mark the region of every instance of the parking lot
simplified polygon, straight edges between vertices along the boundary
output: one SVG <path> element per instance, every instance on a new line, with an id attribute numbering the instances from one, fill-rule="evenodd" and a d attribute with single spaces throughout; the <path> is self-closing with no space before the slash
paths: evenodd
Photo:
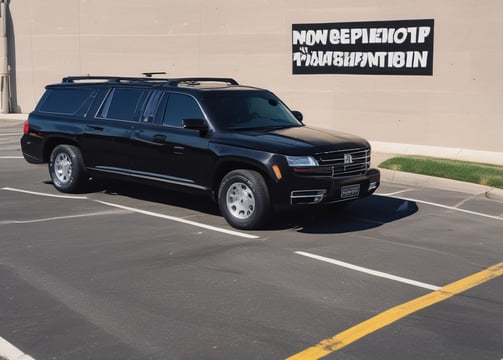
<path id="1" fill-rule="evenodd" d="M 92 191 L 75 195 L 59 194 L 50 183 L 47 167 L 27 164 L 19 151 L 22 123 L 0 126 L 0 336 L 35 359 L 312 359 L 322 357 L 329 359 L 503 359 L 503 276 L 503 203 L 477 193 L 436 189 L 384 181 L 375 195 L 340 209 L 327 209 L 277 216 L 269 228 L 259 231 L 236 231 L 220 216 L 217 206 L 207 199 L 118 182 L 99 184 Z"/>

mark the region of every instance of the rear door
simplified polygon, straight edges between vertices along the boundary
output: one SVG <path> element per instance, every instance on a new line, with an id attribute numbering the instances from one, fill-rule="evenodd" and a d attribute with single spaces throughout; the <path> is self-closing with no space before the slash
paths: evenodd
<path id="1" fill-rule="evenodd" d="M 139 115 L 147 94 L 146 89 L 113 87 L 105 90 L 106 92 L 102 102 L 94 107 L 84 126 L 81 144 L 84 156 L 84 160 L 87 167 L 96 170 L 109 173 L 128 174 L 130 165 L 131 151 L 129 143 L 131 132 L 135 123 L 139 120 Z"/>
<path id="2" fill-rule="evenodd" d="M 157 99 L 153 94 L 147 107 L 152 113 L 144 114 L 141 122 L 136 125 L 131 135 L 131 143 L 133 152 L 132 159 L 132 175 L 181 186 L 188 188 L 206 189 L 208 181 L 204 178 L 208 167 L 212 160 L 208 150 L 209 138 L 207 134 L 202 134 L 198 131 L 182 128 L 182 119 L 205 119 L 204 114 L 196 99 L 189 95 L 164 91 Z"/>

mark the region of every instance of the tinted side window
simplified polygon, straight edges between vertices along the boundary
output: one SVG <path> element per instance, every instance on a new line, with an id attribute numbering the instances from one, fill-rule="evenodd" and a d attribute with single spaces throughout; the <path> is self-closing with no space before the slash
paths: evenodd
<path id="1" fill-rule="evenodd" d="M 98 113 L 97 116 L 111 119 L 124 120 L 134 120 L 136 110 L 144 91 L 139 89 L 125 89 L 115 88 L 110 91 Z"/>
<path id="2" fill-rule="evenodd" d="M 63 114 L 75 114 L 86 101 L 88 99 L 94 94 L 94 90 L 89 88 L 85 89 L 55 89 L 47 90 L 45 98 L 39 109 L 41 112 Z"/>
<path id="3" fill-rule="evenodd" d="M 163 124 L 166 125 L 178 127 L 182 127 L 182 119 L 203 119 L 204 116 L 199 106 L 195 100 L 191 97 L 186 95 L 180 94 L 170 94 L 168 100 L 165 113 L 164 112 Z"/>
<path id="4" fill-rule="evenodd" d="M 146 105 L 143 112 L 141 119 L 142 122 L 160 122 L 159 117 L 160 116 L 156 116 L 158 108 L 160 107 L 162 103 L 161 99 L 162 99 L 164 93 L 161 91 L 152 91 L 146 100 Z"/>

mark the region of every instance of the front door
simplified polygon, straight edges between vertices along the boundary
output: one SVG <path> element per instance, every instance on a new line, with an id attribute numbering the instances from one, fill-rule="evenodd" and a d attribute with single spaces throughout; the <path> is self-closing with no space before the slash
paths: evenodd
<path id="1" fill-rule="evenodd" d="M 132 157 L 131 168 L 132 176 L 151 179 L 173 185 L 204 190 L 208 190 L 208 181 L 204 178 L 211 160 L 208 150 L 209 137 L 195 130 L 186 129 L 182 127 L 182 119 L 203 119 L 204 115 L 196 100 L 191 96 L 184 94 L 164 92 L 157 107 L 155 114 L 144 116 L 144 121 L 136 124 L 131 134 Z"/>

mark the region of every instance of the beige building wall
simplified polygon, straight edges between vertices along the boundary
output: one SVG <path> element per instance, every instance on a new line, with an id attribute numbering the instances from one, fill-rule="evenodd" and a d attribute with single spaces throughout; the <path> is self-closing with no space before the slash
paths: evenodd
<path id="1" fill-rule="evenodd" d="M 11 23 L 10 46 L 15 112 L 29 113 L 42 93 L 45 84 L 59 82 L 66 75 L 113 75 L 136 76 L 146 71 L 166 71 L 169 76 L 219 76 L 232 77 L 242 83 L 271 89 L 293 109 L 303 111 L 306 124 L 356 133 L 376 142 L 413 144 L 479 150 L 503 153 L 503 72 L 501 65 L 503 58 L 503 2 L 499 0 L 360 0 L 356 1 L 324 0 L 193 0 L 176 1 L 154 0 L 10 0 Z M 331 75 L 292 75 L 292 24 L 392 20 L 435 19 L 433 76 Z"/>

